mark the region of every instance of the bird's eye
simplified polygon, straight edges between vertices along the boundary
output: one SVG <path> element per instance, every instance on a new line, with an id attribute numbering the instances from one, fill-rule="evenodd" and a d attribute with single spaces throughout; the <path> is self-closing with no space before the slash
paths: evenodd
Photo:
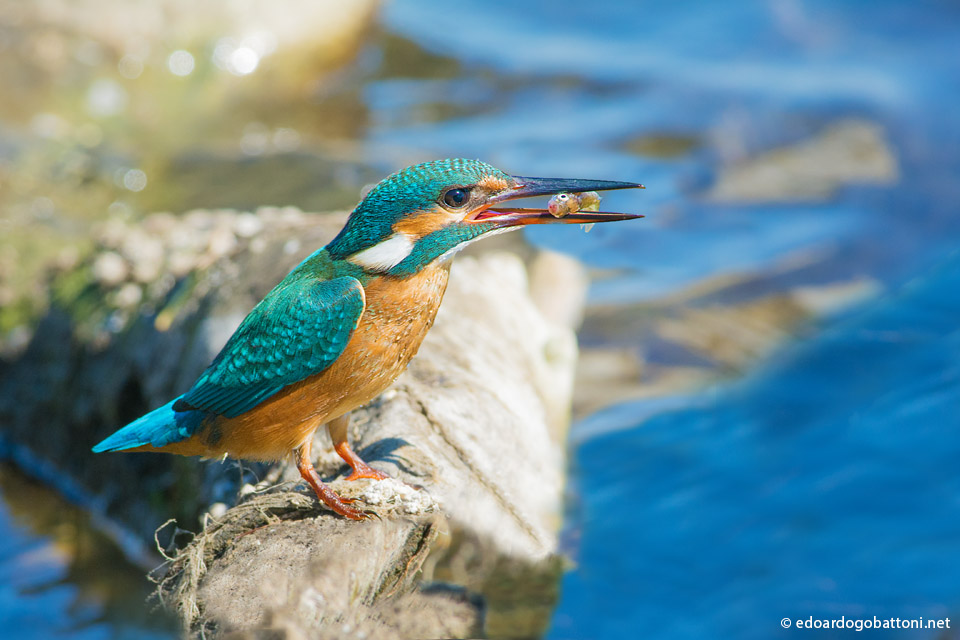
<path id="1" fill-rule="evenodd" d="M 469 190 L 464 188 L 453 188 L 445 192 L 442 197 L 443 203 L 450 208 L 458 208 L 463 206 L 467 202 L 469 194 Z"/>

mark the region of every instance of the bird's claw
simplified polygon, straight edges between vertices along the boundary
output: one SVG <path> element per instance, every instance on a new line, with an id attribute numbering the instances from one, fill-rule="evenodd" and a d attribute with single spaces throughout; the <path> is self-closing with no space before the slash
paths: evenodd
<path id="1" fill-rule="evenodd" d="M 344 479 L 347 481 L 354 481 L 362 478 L 366 478 L 376 480 L 385 480 L 390 478 L 390 476 L 371 467 L 364 465 L 364 467 L 355 468 L 351 474 Z"/>
<path id="2" fill-rule="evenodd" d="M 336 507 L 329 505 L 334 512 L 348 519 L 356 521 L 364 521 L 367 517 L 367 511 L 365 511 L 350 507 L 345 504 L 341 504 Z"/>

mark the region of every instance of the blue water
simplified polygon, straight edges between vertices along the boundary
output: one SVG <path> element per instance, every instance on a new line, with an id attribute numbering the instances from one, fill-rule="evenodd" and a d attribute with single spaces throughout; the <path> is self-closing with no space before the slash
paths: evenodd
<path id="1" fill-rule="evenodd" d="M 93 518 L 81 508 L 67 502 L 52 489 L 24 476 L 5 461 L 0 461 L 0 637 L 20 640 L 69 638 L 73 640 L 114 640 L 137 639 L 156 640 L 173 637 L 174 624 L 146 601 L 154 586 L 147 578 L 143 566 L 134 565 L 114 542 L 96 526 Z"/>
<path id="2" fill-rule="evenodd" d="M 960 293 L 960 252 L 945 265 L 903 287 L 901 291 L 784 352 L 743 381 L 700 393 L 637 424 L 637 405 L 621 405 L 591 419 L 612 429 L 581 444 L 575 454 L 583 503 L 579 521 L 583 536 L 578 568 L 564 582 L 563 601 L 555 617 L 554 638 L 604 638 L 629 629 L 644 638 L 787 637 L 798 630 L 780 632 L 780 618 L 955 617 L 960 627 Z"/>
<path id="3" fill-rule="evenodd" d="M 18 526 L 5 508 L 0 514 L 0 531 L 4 537 L 3 553 L 0 559 L 0 603 L 6 603 L 0 610 L 0 619 L 4 632 L 15 638 L 39 638 L 63 636 L 93 640 L 111 637 L 109 625 L 97 625 L 98 607 L 83 604 L 78 587 L 67 579 L 69 564 L 68 554 L 59 550 L 50 538 L 42 536 Z M 65 611 L 72 612 L 69 616 L 60 615 Z"/>
<path id="4" fill-rule="evenodd" d="M 455 154 L 481 157 L 517 173 L 602 176 L 643 181 L 646 192 L 609 194 L 603 205 L 651 214 L 648 219 L 595 230 L 587 239 L 558 226 L 532 232 L 533 241 L 581 256 L 592 265 L 623 269 L 623 275 L 595 285 L 593 300 L 619 302 L 657 296 L 713 275 L 767 270 L 787 256 L 817 252 L 833 278 L 863 274 L 899 281 L 938 261 L 956 246 L 960 225 L 956 210 L 960 195 L 960 122 L 955 114 L 960 85 L 960 8 L 947 3 L 782 0 L 728 3 L 689 0 L 627 3 L 614 0 L 551 2 L 526 11 L 505 0 L 471 2 L 460 10 L 438 12 L 430 1 L 387 4 L 386 24 L 435 52 L 461 60 L 467 68 L 456 81 L 406 79 L 375 82 L 368 90 L 373 113 L 390 112 L 367 136 L 370 149 L 415 148 L 428 157 Z M 801 140 L 848 116 L 879 123 L 898 160 L 900 177 L 895 187 L 852 186 L 828 202 L 719 206 L 699 198 L 726 159 Z M 623 144 L 634 136 L 677 133 L 701 141 L 693 151 L 669 159 L 626 152 Z M 482 107 L 441 123 L 420 121 L 416 114 L 433 102 L 452 106 L 479 101 Z"/>

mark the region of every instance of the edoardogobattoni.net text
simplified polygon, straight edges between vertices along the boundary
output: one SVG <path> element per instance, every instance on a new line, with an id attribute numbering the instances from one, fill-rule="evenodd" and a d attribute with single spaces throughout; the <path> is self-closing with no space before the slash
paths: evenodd
<path id="1" fill-rule="evenodd" d="M 873 629 L 950 629 L 950 618 L 935 619 L 913 618 L 879 618 L 875 616 L 871 618 L 849 618 L 843 617 L 831 619 L 823 619 L 810 616 L 806 618 L 793 619 L 785 617 L 781 621 L 782 628 L 787 629 L 793 627 L 800 629 L 852 629 L 858 631 Z"/>

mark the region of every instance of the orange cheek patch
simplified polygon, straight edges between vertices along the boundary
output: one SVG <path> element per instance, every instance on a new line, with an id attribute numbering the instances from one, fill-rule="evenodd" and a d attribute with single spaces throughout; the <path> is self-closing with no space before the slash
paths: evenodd
<path id="1" fill-rule="evenodd" d="M 506 180 L 500 177 L 492 175 L 487 175 L 477 183 L 477 185 L 492 192 L 503 190 L 509 187 L 510 183 Z"/>
<path id="2" fill-rule="evenodd" d="M 393 225 L 393 231 L 407 234 L 419 239 L 433 232 L 441 229 L 456 221 L 459 217 L 440 210 L 425 210 L 409 216 L 405 217 Z"/>

